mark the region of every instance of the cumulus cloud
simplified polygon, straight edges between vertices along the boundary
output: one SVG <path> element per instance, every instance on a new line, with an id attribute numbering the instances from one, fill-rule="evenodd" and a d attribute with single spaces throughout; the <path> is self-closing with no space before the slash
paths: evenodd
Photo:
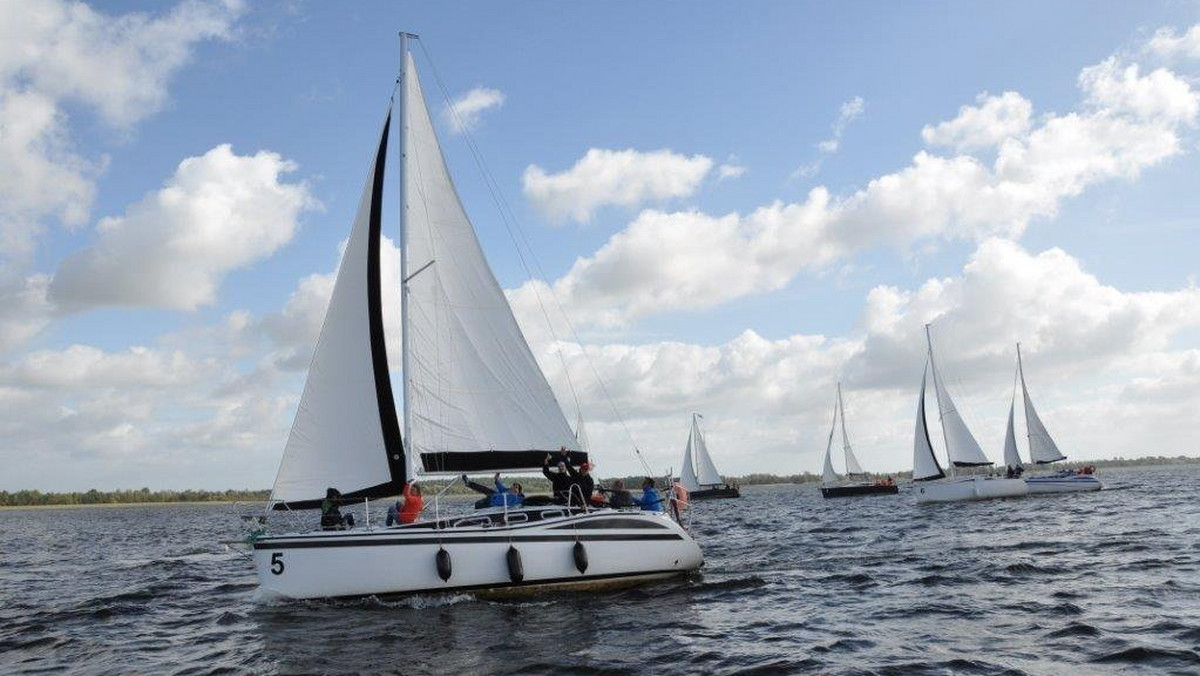
<path id="1" fill-rule="evenodd" d="M 1023 138 L 1031 127 L 1032 103 L 1019 94 L 1011 91 L 998 96 L 991 96 L 981 92 L 973 106 L 965 105 L 960 108 L 958 116 L 951 120 L 923 127 L 922 137 L 926 144 L 933 146 L 944 146 L 959 152 L 968 152 L 995 147 L 1008 138 Z"/>
<path id="2" fill-rule="evenodd" d="M 1191 27 L 1181 34 L 1171 27 L 1164 27 L 1157 30 L 1146 46 L 1147 51 L 1164 58 L 1184 57 L 1189 58 L 1200 58 L 1200 23 Z"/>
<path id="3" fill-rule="evenodd" d="M 64 260 L 53 278 L 50 297 L 65 308 L 76 310 L 105 305 L 161 307 L 190 310 L 214 302 L 221 280 L 232 270 L 245 267 L 273 253 L 293 237 L 301 213 L 318 205 L 305 184 L 284 182 L 285 175 L 297 169 L 295 164 L 272 152 L 263 151 L 247 156 L 238 155 L 225 143 L 200 156 L 185 159 L 164 186 L 126 209 L 124 215 L 102 219 L 96 228 L 100 237 L 94 245 Z"/>
<path id="4" fill-rule="evenodd" d="M 1167 417 L 1177 409 L 1173 397 L 1200 402 L 1194 390 L 1200 356 L 1171 348 L 1174 338 L 1200 325 L 1200 291 L 1191 286 L 1169 291 L 1127 292 L 1103 283 L 1060 248 L 1033 253 L 1008 240 L 991 239 L 981 243 L 958 276 L 930 279 L 912 290 L 883 286 L 870 290 L 855 328 L 843 336 L 803 335 L 770 340 L 749 329 L 716 346 L 672 341 L 641 343 L 605 342 L 583 345 L 550 337 L 538 309 L 516 305 L 531 345 L 563 401 L 571 401 L 565 372 L 580 396 L 593 440 L 632 473 L 636 466 L 621 452 L 630 445 L 607 400 L 611 394 L 654 467 L 678 466 L 689 411 L 709 412 L 708 422 L 722 432 L 719 446 L 735 471 L 775 471 L 818 470 L 836 380 L 846 383 L 851 432 L 874 468 L 907 469 L 911 456 L 911 419 L 925 351 L 924 324 L 932 322 L 940 365 L 961 398 L 973 429 L 993 455 L 998 455 L 1014 365 L 1014 343 L 1021 340 L 1033 389 L 1056 434 L 1081 458 L 1145 452 L 1104 438 L 1103 412 L 1147 398 L 1145 417 L 1133 426 L 1144 432 L 1161 419 L 1174 431 L 1160 450 L 1181 453 L 1194 428 Z M 1063 401 L 1082 402 L 1077 409 L 1059 413 Z M 607 394 L 599 388 L 596 371 L 606 380 Z M 1096 379 L 1116 385 L 1097 387 Z"/>
<path id="5" fill-rule="evenodd" d="M 48 299 L 49 275 L 36 274 L 0 282 L 0 354 L 23 344 L 43 329 L 52 319 L 55 311 L 53 305 Z"/>
<path id="6" fill-rule="evenodd" d="M 446 119 L 452 130 L 458 133 L 475 129 L 482 119 L 483 114 L 489 110 L 501 107 L 505 101 L 505 96 L 500 90 L 483 87 L 476 87 L 459 96 L 452 101 L 444 112 Z"/>
<path id="7" fill-rule="evenodd" d="M 233 22 L 243 9 L 239 1 L 209 2 L 186 0 L 158 17 L 140 13 L 111 16 L 96 11 L 82 2 L 3 0 L 0 4 L 0 164 L 7 169 L 0 173 L 0 257 L 19 261 L 29 256 L 44 218 L 53 217 L 70 226 L 85 222 L 95 193 L 94 179 L 104 166 L 105 158 L 84 158 L 72 145 L 64 103 L 77 103 L 114 128 L 125 130 L 164 106 L 169 78 L 188 61 L 198 41 L 231 39 Z"/>
<path id="8" fill-rule="evenodd" d="M 980 240 L 995 236 L 1018 237 L 1033 220 L 1054 217 L 1062 201 L 1103 180 L 1130 179 L 1182 152 L 1181 134 L 1196 123 L 1198 96 L 1184 79 L 1162 68 L 1143 75 L 1137 66 L 1110 59 L 1083 70 L 1078 80 L 1083 99 L 1078 112 L 1045 115 L 1033 125 L 1020 95 L 982 96 L 975 106 L 964 107 L 953 121 L 925 128 L 930 141 L 958 146 L 997 148 L 990 162 L 971 154 L 941 155 L 922 149 L 907 167 L 871 180 L 866 186 L 846 196 L 833 196 L 824 186 L 811 190 L 805 200 L 794 203 L 776 202 L 743 214 L 712 215 L 697 211 L 644 211 L 590 256 L 581 257 L 553 285 L 556 295 L 579 312 L 581 323 L 613 327 L 656 313 L 707 308 L 748 294 L 780 289 L 803 269 L 817 269 L 870 247 L 905 247 L 930 238 Z M 518 304 L 533 291 L 529 284 L 513 294 Z M 998 126 L 1010 134 L 1002 138 Z"/>
<path id="9" fill-rule="evenodd" d="M 643 204 L 687 197 L 693 194 L 713 167 L 713 159 L 702 155 L 685 156 L 668 150 L 642 152 L 630 149 L 617 151 L 592 148 L 569 169 L 551 175 L 537 165 L 527 167 L 523 176 L 523 193 L 543 215 L 554 223 L 572 220 L 584 223 L 590 221 L 596 211 L 605 206 L 618 206 L 633 208 Z"/>

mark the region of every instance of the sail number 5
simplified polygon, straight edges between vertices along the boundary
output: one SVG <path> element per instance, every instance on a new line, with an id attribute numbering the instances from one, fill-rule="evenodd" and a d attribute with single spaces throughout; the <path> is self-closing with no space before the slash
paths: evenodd
<path id="1" fill-rule="evenodd" d="M 286 568 L 282 559 L 282 552 L 276 552 L 272 554 L 271 561 L 271 572 L 275 575 L 279 575 L 283 573 Z"/>

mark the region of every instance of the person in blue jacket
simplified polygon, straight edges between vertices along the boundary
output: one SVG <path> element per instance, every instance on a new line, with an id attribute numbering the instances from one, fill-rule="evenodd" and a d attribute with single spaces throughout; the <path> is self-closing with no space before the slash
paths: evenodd
<path id="1" fill-rule="evenodd" d="M 634 502 L 644 511 L 651 511 L 660 512 L 664 511 L 664 501 L 652 478 L 645 478 L 642 484 L 642 494 L 640 498 L 634 498 Z"/>
<path id="2" fill-rule="evenodd" d="M 523 490 L 521 484 L 514 483 L 511 489 L 505 486 L 500 479 L 500 474 L 496 473 L 493 478 L 495 488 L 490 488 L 469 480 L 465 473 L 461 478 L 463 483 L 473 490 L 486 496 L 475 503 L 475 509 L 482 509 L 488 507 L 500 507 L 506 504 L 510 507 L 522 506 L 524 502 Z"/>

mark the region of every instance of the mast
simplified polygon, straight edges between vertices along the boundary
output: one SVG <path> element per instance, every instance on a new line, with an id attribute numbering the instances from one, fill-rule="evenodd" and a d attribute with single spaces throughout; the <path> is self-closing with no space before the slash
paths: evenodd
<path id="1" fill-rule="evenodd" d="M 399 210 L 398 214 L 400 243 L 401 293 L 401 347 L 402 359 L 403 437 L 406 443 L 412 443 L 411 414 L 412 410 L 411 387 L 411 362 L 409 346 L 409 304 L 408 281 L 409 250 L 406 227 L 408 206 L 407 191 L 407 172 L 406 153 L 408 130 L 408 116 L 406 95 L 408 72 L 408 41 L 410 37 L 418 37 L 402 31 L 399 35 L 400 71 L 397 88 L 398 104 L 398 150 Z M 410 458 L 410 475 L 415 475 L 416 467 L 415 458 Z"/>
<path id="2" fill-rule="evenodd" d="M 934 358 L 930 328 L 930 324 L 926 323 L 925 327 L 930 365 L 935 385 L 935 396 L 938 402 L 939 422 L 942 428 L 944 442 L 948 456 L 948 461 L 950 476 L 953 477 L 956 475 L 955 464 L 950 454 L 950 446 L 943 416 L 943 410 L 940 395 L 939 379 Z"/>
<path id="3" fill-rule="evenodd" d="M 1023 373 L 1023 366 L 1019 340 L 1016 344 L 1018 363 L 1018 373 L 1021 385 L 1023 397 L 1023 402 L 1026 409 L 1026 423 L 1027 441 L 1032 463 L 1037 464 L 1033 454 L 1032 431 L 1029 424 L 1028 415 L 1028 394 Z M 1015 404 L 1015 383 L 1014 385 L 1013 399 Z"/>

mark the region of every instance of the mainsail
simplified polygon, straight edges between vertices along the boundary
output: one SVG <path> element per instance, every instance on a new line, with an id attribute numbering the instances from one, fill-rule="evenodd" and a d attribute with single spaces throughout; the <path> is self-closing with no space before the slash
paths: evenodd
<path id="1" fill-rule="evenodd" d="M 914 456 L 912 477 L 914 481 L 922 481 L 943 478 L 945 474 L 937 460 L 929 436 L 925 411 L 926 381 L 929 368 L 928 363 L 923 374 L 919 397 L 914 438 Z"/>
<path id="2" fill-rule="evenodd" d="M 460 201 L 442 155 L 411 55 L 406 53 L 402 87 L 403 117 L 402 161 L 404 205 L 402 246 L 405 274 L 402 290 L 406 310 L 403 314 L 407 443 L 411 453 L 417 454 L 425 472 L 440 473 L 525 469 L 541 466 L 546 453 L 565 447 L 573 452 L 574 463 L 587 460 L 514 317 L 506 297 L 488 265 L 472 225 Z"/>
<path id="3" fill-rule="evenodd" d="M 1031 459 L 1037 464 L 1046 464 L 1064 460 L 1065 456 L 1060 451 L 1036 412 L 1026 387 L 1021 359 L 1020 346 L 1018 342 L 1018 369 L 1020 376 L 1025 412 Z"/>
<path id="4" fill-rule="evenodd" d="M 722 479 L 713 462 L 707 450 L 706 442 L 698 425 L 699 415 L 694 414 L 693 419 L 691 448 L 696 470 L 697 480 L 700 485 L 718 485 L 723 483 Z"/>
<path id="5" fill-rule="evenodd" d="M 380 267 L 381 216 L 384 170 L 391 113 L 389 109 L 340 267 L 272 493 L 277 508 L 309 508 L 318 506 L 328 487 L 338 488 L 347 499 L 382 497 L 399 493 L 406 479 L 406 467 L 387 362 L 382 315 Z"/>
<path id="6" fill-rule="evenodd" d="M 844 404 L 842 398 L 840 381 L 837 386 L 838 406 L 841 422 L 841 428 L 846 467 L 847 474 L 851 476 L 860 475 L 864 475 L 865 473 L 854 454 L 848 438 L 845 419 Z"/>
<path id="7" fill-rule="evenodd" d="M 929 353 L 929 365 L 932 373 L 939 410 L 939 415 L 944 434 L 948 458 L 955 467 L 985 466 L 993 464 L 983 452 L 980 446 L 962 419 L 940 377 L 934 359 L 931 339 L 928 324 L 926 328 Z"/>
<path id="8" fill-rule="evenodd" d="M 695 472 L 693 460 L 693 443 L 695 436 L 694 427 L 689 435 L 680 475 L 680 484 L 689 492 L 700 490 L 700 485 Z"/>

